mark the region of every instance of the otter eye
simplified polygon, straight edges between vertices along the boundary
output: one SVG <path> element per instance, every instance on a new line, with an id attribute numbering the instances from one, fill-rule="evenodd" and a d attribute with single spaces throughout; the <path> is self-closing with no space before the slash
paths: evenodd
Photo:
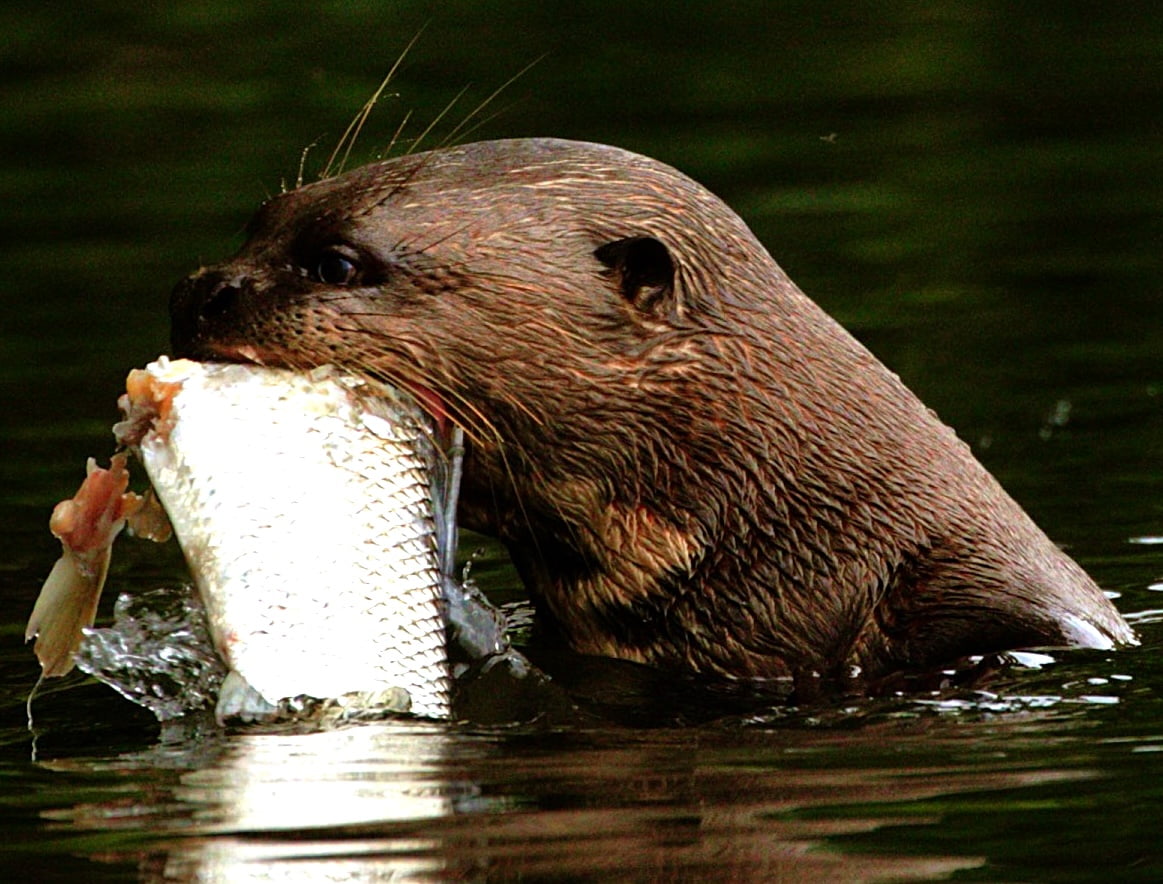
<path id="1" fill-rule="evenodd" d="M 353 284 L 359 276 L 359 265 L 351 258 L 337 251 L 327 251 L 321 255 L 314 269 L 314 276 L 318 281 L 326 284 L 343 286 Z"/>

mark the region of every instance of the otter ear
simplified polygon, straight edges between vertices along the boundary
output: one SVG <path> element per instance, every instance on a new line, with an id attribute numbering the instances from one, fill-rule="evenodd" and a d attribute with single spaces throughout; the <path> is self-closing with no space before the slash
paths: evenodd
<path id="1" fill-rule="evenodd" d="M 594 255 L 609 269 L 616 280 L 623 295 L 638 311 L 664 319 L 676 318 L 678 305 L 674 287 L 675 267 L 668 248 L 660 241 L 652 237 L 632 237 L 606 243 L 595 250 Z"/>

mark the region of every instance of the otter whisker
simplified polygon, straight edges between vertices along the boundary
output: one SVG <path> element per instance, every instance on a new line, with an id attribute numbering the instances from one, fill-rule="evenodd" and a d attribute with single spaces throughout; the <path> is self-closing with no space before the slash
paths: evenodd
<path id="1" fill-rule="evenodd" d="M 423 25 L 404 48 L 378 87 L 349 124 L 330 155 L 321 175 L 321 179 L 332 177 L 332 169 L 341 150 L 343 155 L 335 174 L 341 174 L 344 169 L 360 133 L 377 102 L 405 59 L 424 31 L 427 25 Z"/>
<path id="2" fill-rule="evenodd" d="M 413 110 L 408 110 L 394 132 L 384 153 L 390 155 L 394 153 L 397 144 L 407 124 L 413 116 Z"/>
<path id="3" fill-rule="evenodd" d="M 447 136 L 440 146 L 445 147 L 454 142 L 466 124 L 476 115 L 481 112 L 506 89 L 543 60 L 549 53 L 544 53 L 531 61 L 524 67 L 499 86 L 467 115 Z"/>
<path id="4" fill-rule="evenodd" d="M 517 106 L 517 102 L 512 102 L 477 121 L 474 125 L 466 129 L 462 132 L 458 132 L 462 139 L 466 139 L 485 126 L 497 119 L 505 115 L 508 111 Z M 449 139 L 444 143 L 450 143 Z"/>
<path id="5" fill-rule="evenodd" d="M 357 213 L 357 217 L 365 217 L 380 208 L 401 193 L 407 185 L 416 179 L 432 159 L 432 152 L 419 155 L 412 160 L 412 164 L 405 169 L 405 174 L 394 180 L 388 188 L 383 196 L 373 201 L 365 208 Z M 407 157 L 411 155 L 411 150 L 403 155 Z"/>
<path id="6" fill-rule="evenodd" d="M 308 155 L 318 144 L 318 139 L 305 146 L 301 153 L 296 178 L 295 189 L 301 188 L 304 184 L 305 172 L 305 167 Z M 287 191 L 284 185 L 283 192 Z"/>
<path id="7" fill-rule="evenodd" d="M 501 436 L 498 430 L 474 404 L 461 394 L 451 389 L 447 383 L 440 380 L 431 372 L 422 371 L 416 364 L 413 354 L 404 351 L 396 352 L 381 345 L 375 348 L 367 348 L 360 351 L 368 358 L 387 361 L 392 367 L 392 371 L 384 373 L 382 380 L 407 389 L 411 385 L 434 390 L 450 408 L 450 414 L 464 430 L 472 441 L 481 442 L 490 440 L 496 444 L 500 444 Z M 375 331 L 358 325 L 337 328 L 347 334 L 359 334 L 368 336 L 374 343 L 379 343 Z M 358 363 L 344 363 L 343 368 L 358 373 L 367 373 Z"/>
<path id="8" fill-rule="evenodd" d="M 409 155 L 418 149 L 424 140 L 465 94 L 472 84 L 466 84 L 445 106 L 420 134 L 414 141 L 405 155 Z"/>
<path id="9" fill-rule="evenodd" d="M 467 223 L 461 226 L 450 228 L 447 232 L 435 239 L 431 240 L 425 245 L 417 246 L 406 240 L 402 240 L 398 243 L 404 250 L 402 256 L 421 256 L 459 235 L 471 230 L 471 225 Z M 463 261 L 461 266 L 468 266 Z M 455 266 L 454 262 L 449 266 Z"/>

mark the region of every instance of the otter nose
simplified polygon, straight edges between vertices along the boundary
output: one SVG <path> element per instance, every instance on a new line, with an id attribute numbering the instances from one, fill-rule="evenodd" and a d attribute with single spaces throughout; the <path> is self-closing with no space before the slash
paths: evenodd
<path id="1" fill-rule="evenodd" d="M 236 310 L 242 292 L 248 282 L 247 277 L 242 274 L 225 270 L 203 270 L 186 278 L 175 287 L 170 297 L 171 347 L 174 356 L 196 356 L 200 346 L 213 337 L 214 330 Z"/>

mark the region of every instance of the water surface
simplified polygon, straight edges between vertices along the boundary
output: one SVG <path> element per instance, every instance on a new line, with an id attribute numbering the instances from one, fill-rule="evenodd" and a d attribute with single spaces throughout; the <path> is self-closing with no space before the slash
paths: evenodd
<path id="1" fill-rule="evenodd" d="M 198 2 L 158 10 L 112 0 L 59 11 L 18 2 L 3 11 L 0 243 L 9 271 L 0 277 L 0 596 L 0 817 L 5 833 L 0 861 L 32 880 L 242 880 L 275 877 L 585 880 L 726 877 L 745 879 L 1157 880 L 1163 873 L 1157 840 L 1163 723 L 1159 699 L 1163 604 L 1163 318 L 1159 280 L 1162 18 L 1116 5 L 1043 3 L 817 4 L 603 4 L 281 4 L 270 9 Z M 553 135 L 620 144 L 674 164 L 711 187 L 739 211 L 801 286 L 850 328 L 956 429 L 1056 541 L 1066 545 L 1134 620 L 1144 646 L 1124 653 L 1064 655 L 1042 670 L 1010 669 L 978 689 L 753 711 L 680 727 L 638 711 L 640 697 L 615 674 L 589 679 L 579 708 L 521 726 L 390 723 L 329 733 L 160 734 L 147 716 L 100 687 L 70 676 L 38 701 L 35 746 L 25 728 L 24 701 L 38 671 L 21 633 L 37 589 L 58 551 L 45 526 L 52 503 L 76 489 L 86 456 L 108 456 L 115 400 L 127 371 L 166 349 L 168 288 L 191 268 L 230 253 L 256 203 L 297 178 L 304 147 L 309 178 L 403 47 L 427 21 L 427 28 L 358 144 L 360 161 L 385 150 L 408 109 L 402 149 L 467 85 L 467 92 L 426 140 Z M 182 579 L 176 551 L 121 543 L 108 595 Z M 496 549 L 488 546 L 475 571 L 498 602 L 520 599 L 520 585 Z M 535 58 L 542 60 L 453 136 L 468 112 Z"/>

